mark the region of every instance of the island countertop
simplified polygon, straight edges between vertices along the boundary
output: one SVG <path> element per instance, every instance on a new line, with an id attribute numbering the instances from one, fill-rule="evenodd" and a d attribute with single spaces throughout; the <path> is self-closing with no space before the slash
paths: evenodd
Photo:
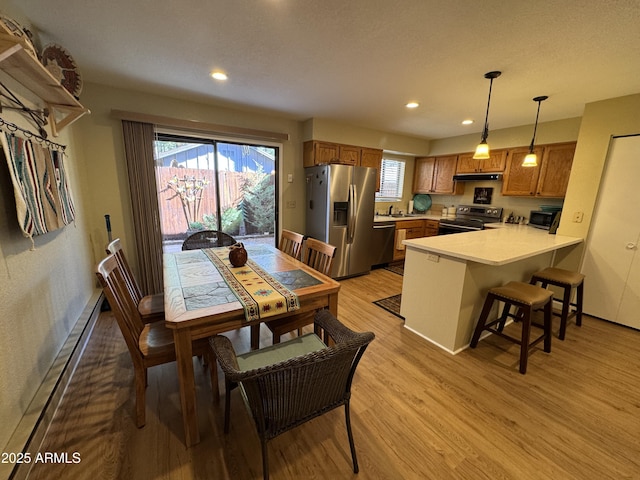
<path id="1" fill-rule="evenodd" d="M 503 265 L 547 252 L 557 250 L 564 247 L 581 243 L 582 238 L 559 235 L 550 235 L 547 231 L 523 225 L 506 228 L 486 229 L 486 230 L 405 240 L 403 244 L 407 247 L 445 256 L 462 259 L 489 265 Z"/>

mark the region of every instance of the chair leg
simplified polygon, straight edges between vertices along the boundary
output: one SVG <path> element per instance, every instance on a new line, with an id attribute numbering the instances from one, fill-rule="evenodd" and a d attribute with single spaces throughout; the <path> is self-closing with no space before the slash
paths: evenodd
<path id="1" fill-rule="evenodd" d="M 519 370 L 521 374 L 525 374 L 527 369 L 529 348 L 530 339 L 531 321 L 531 308 L 523 308 L 522 325 L 521 343 L 520 358 L 520 363 Z"/>
<path id="2" fill-rule="evenodd" d="M 477 345 L 481 334 L 484 329 L 484 327 L 492 306 L 494 298 L 492 294 L 489 293 L 487 296 L 477 324 L 470 344 L 470 348 L 475 348 Z"/>
<path id="3" fill-rule="evenodd" d="M 584 281 L 578 285 L 576 291 L 576 325 L 581 327 L 582 323 L 583 299 L 583 291 Z"/>
<path id="4" fill-rule="evenodd" d="M 269 478 L 268 452 L 267 443 L 266 439 L 262 438 L 261 439 L 262 452 L 263 474 L 263 478 L 264 480 L 268 480 Z"/>
<path id="5" fill-rule="evenodd" d="M 147 375 L 147 369 L 144 367 L 134 365 L 134 369 L 136 397 L 135 403 L 136 407 L 136 425 L 139 429 L 144 426 L 146 422 L 146 397 Z"/>
<path id="6" fill-rule="evenodd" d="M 352 431 L 350 419 L 350 415 L 349 400 L 347 400 L 345 404 L 345 415 L 346 425 L 349 441 L 352 458 L 353 466 L 353 470 L 356 475 L 359 471 L 354 441 Z"/>
<path id="7" fill-rule="evenodd" d="M 210 375 L 212 388 L 212 393 L 214 401 L 217 405 L 219 402 L 219 395 L 220 397 L 218 378 L 218 367 L 215 354 L 211 351 L 207 354 L 208 360 L 208 367 L 210 371 Z"/>
<path id="8" fill-rule="evenodd" d="M 559 340 L 564 340 L 565 336 L 570 307 L 571 287 L 567 285 L 564 289 L 562 310 L 561 313 L 561 319 L 559 335 Z"/>
<path id="9" fill-rule="evenodd" d="M 508 318 L 510 312 L 511 304 L 507 303 L 505 303 L 503 309 L 497 328 L 498 331 L 502 332 L 505 326 L 507 318 Z"/>
<path id="10" fill-rule="evenodd" d="M 552 299 L 550 299 L 548 303 L 544 307 L 544 350 L 547 354 L 551 352 L 552 332 Z"/>
<path id="11" fill-rule="evenodd" d="M 233 383 L 225 379 L 225 403 L 224 426 L 224 432 L 226 435 L 229 431 L 230 415 L 230 408 L 231 392 L 234 387 Z"/>

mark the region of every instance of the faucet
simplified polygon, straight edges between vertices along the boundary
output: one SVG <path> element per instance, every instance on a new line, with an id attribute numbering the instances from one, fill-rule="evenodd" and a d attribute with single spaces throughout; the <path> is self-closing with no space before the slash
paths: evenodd
<path id="1" fill-rule="evenodd" d="M 388 215 L 391 216 L 393 212 L 393 208 L 392 204 L 389 208 Z"/>

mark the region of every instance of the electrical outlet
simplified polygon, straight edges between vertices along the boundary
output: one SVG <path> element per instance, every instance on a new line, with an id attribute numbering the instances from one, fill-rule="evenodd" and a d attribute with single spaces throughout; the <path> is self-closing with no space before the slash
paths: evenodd
<path id="1" fill-rule="evenodd" d="M 574 212 L 573 217 L 573 222 L 576 223 L 581 223 L 583 220 L 583 216 L 584 216 L 583 212 Z"/>
<path id="2" fill-rule="evenodd" d="M 296 202 L 294 201 L 287 201 L 286 203 L 286 207 L 289 208 L 295 208 L 296 206 Z"/>
<path id="3" fill-rule="evenodd" d="M 435 254 L 428 254 L 427 257 L 428 260 L 433 262 L 438 263 L 439 261 L 439 256 Z"/>

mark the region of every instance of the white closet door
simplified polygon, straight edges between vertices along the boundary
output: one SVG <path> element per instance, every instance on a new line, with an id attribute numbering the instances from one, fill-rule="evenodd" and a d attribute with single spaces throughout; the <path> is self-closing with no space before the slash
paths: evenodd
<path id="1" fill-rule="evenodd" d="M 640 190 L 638 180 L 640 176 L 640 136 L 613 138 L 610 148 L 587 245 L 582 271 L 586 275 L 585 284 L 584 312 L 608 320 L 639 328 L 638 312 L 640 311 L 638 293 L 639 262 L 634 260 L 637 249 L 629 246 L 637 243 L 640 233 Z"/>
<path id="2" fill-rule="evenodd" d="M 636 252 L 633 258 L 629 272 L 626 285 L 622 295 L 621 303 L 616 321 L 625 325 L 638 329 L 640 329 L 640 254 L 637 253 L 639 239 L 634 243 L 630 243 L 627 248 Z"/>

